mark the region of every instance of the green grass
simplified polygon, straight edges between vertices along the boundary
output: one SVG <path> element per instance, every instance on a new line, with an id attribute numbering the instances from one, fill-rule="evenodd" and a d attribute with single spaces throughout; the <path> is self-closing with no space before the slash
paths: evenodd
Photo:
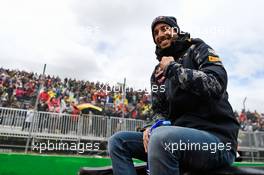
<path id="1" fill-rule="evenodd" d="M 109 158 L 100 158 L 88 157 L 60 156 L 42 155 L 8 154 L 0 154 L 0 175 L 76 175 L 80 168 L 86 166 L 97 167 L 111 165 L 111 162 Z"/>
<path id="2" fill-rule="evenodd" d="M 240 167 L 244 166 L 259 167 L 264 167 L 264 163 L 262 162 L 253 162 L 255 163 L 249 162 L 235 162 L 234 161 L 233 166 L 240 166 Z"/>
<path id="3" fill-rule="evenodd" d="M 94 157 L 76 156 L 69 156 L 47 155 L 22 154 L 12 153 L 0 153 L 0 175 L 76 175 L 81 167 L 89 166 L 90 167 L 98 167 L 111 165 L 111 162 L 109 158 L 98 158 Z M 264 163 L 236 162 L 232 165 L 237 166 L 264 166 Z M 135 160 L 136 163 L 139 163 L 143 161 Z"/>

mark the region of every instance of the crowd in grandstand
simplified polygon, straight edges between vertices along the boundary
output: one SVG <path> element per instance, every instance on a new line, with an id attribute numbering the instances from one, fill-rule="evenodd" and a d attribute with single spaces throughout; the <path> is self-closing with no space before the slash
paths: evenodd
<path id="1" fill-rule="evenodd" d="M 39 101 L 37 107 L 39 111 L 77 114 L 81 112 L 75 107 L 79 104 L 90 103 L 103 109 L 103 114 L 105 115 L 121 117 L 124 110 L 124 117 L 131 118 L 144 119 L 149 115 L 150 103 L 150 97 L 146 90 L 134 90 L 131 88 L 126 88 L 126 98 L 122 99 L 122 90 L 121 85 L 109 86 L 111 85 L 98 82 L 92 82 L 67 78 L 63 79 L 53 76 L 48 75 L 42 76 L 36 73 L 24 71 L 0 68 L 0 106 L 5 107 L 28 109 L 33 108 L 38 95 Z M 38 93 L 41 86 L 42 86 L 40 93 Z"/>
<path id="2" fill-rule="evenodd" d="M 123 101 L 121 85 L 110 86 L 109 84 L 97 82 L 92 82 L 67 78 L 63 79 L 57 76 L 52 76 L 48 75 L 42 76 L 36 73 L 24 71 L 0 68 L 0 107 L 6 107 L 26 109 L 33 109 L 38 96 L 40 101 L 37 105 L 37 109 L 40 111 L 62 113 L 79 114 L 81 111 L 76 107 L 78 104 L 89 103 L 97 106 L 103 109 L 102 115 L 121 117 L 123 112 L 126 118 L 145 119 L 150 116 L 150 94 L 145 90 L 134 90 L 131 88 L 126 88 L 126 95 Z M 264 131 L 264 114 L 242 110 L 242 113 L 234 112 L 241 125 L 241 129 L 245 131 Z M 42 88 L 39 94 L 39 91 L 41 85 Z"/>
<path id="3" fill-rule="evenodd" d="M 244 131 L 251 131 L 249 132 L 256 131 L 264 131 L 264 114 L 260 114 L 256 111 L 253 112 L 242 110 L 240 114 L 237 112 L 235 112 L 236 117 L 240 124 L 241 129 Z"/>

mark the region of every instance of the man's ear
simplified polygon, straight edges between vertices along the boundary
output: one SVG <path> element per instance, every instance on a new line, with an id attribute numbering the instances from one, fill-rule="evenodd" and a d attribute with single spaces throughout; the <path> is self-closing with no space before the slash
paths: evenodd
<path id="1" fill-rule="evenodd" d="M 179 35 L 177 33 L 173 33 L 172 40 L 172 41 L 176 41 L 179 37 Z"/>

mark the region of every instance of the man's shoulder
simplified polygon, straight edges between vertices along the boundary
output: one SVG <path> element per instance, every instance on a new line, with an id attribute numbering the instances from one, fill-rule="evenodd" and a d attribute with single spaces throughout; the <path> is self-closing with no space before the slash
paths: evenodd
<path id="1" fill-rule="evenodd" d="M 200 50 L 198 51 L 203 50 L 207 50 L 208 48 L 212 49 L 210 46 L 201 39 L 199 38 L 191 38 L 190 41 L 191 44 L 195 46 L 194 49 L 196 50 Z"/>
<path id="2" fill-rule="evenodd" d="M 193 48 L 193 53 L 192 51 L 193 56 L 193 60 L 199 65 L 204 64 L 210 65 L 214 65 L 223 66 L 220 58 L 219 57 L 219 56 L 212 47 L 211 47 L 202 40 L 198 38 L 192 38 L 190 42 L 191 42 L 194 47 Z"/>
<path id="3" fill-rule="evenodd" d="M 214 56 L 218 57 L 218 55 L 212 47 L 199 38 L 191 38 L 190 41 L 192 44 L 193 45 L 194 45 L 193 49 L 195 54 L 198 55 L 202 56 L 203 55 Z"/>

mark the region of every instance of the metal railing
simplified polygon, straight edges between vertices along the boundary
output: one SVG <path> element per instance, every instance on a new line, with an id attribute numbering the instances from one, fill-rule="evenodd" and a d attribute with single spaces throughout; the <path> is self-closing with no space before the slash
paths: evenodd
<path id="1" fill-rule="evenodd" d="M 33 140 L 36 139 L 71 140 L 75 141 L 86 140 L 93 140 L 106 141 L 108 137 L 119 131 L 134 131 L 143 126 L 144 122 L 143 120 L 139 120 L 124 118 L 94 115 L 74 115 L 61 113 L 35 112 L 30 110 L 26 110 L 0 107 L 0 136 L 4 136 L 18 138 L 24 138 Z M 264 160 L 264 155 L 260 152 L 264 152 L 264 132 L 250 132 L 240 131 L 238 141 L 240 151 L 248 152 L 248 155 L 243 155 L 244 158 L 254 161 Z"/>
<path id="2" fill-rule="evenodd" d="M 264 132 L 258 132 L 260 131 L 251 132 L 241 131 L 239 132 L 238 141 L 238 146 L 239 144 L 238 150 L 242 152 L 244 152 L 242 156 L 241 155 L 242 159 L 249 161 L 256 162 L 254 161 L 259 161 L 263 162 L 264 160 Z"/>
<path id="3" fill-rule="evenodd" d="M 101 140 L 105 140 L 116 132 L 121 130 L 132 131 L 136 131 L 137 127 L 142 127 L 145 121 L 141 120 L 138 120 L 123 118 L 105 116 L 93 115 L 75 115 L 60 113 L 39 112 L 35 112 L 30 110 L 26 110 L 7 108 L 0 108 L 0 135 L 11 136 L 17 137 L 19 134 L 21 138 L 22 137 L 27 137 L 31 134 L 34 138 L 53 138 L 57 137 L 61 139 L 83 139 L 90 140 L 94 139 Z"/>

